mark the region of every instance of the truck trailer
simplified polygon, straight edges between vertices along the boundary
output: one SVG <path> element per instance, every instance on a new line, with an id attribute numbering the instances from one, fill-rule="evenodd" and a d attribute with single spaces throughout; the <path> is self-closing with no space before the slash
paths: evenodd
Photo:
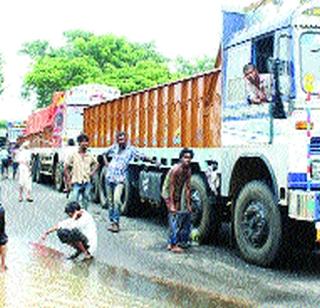
<path id="1" fill-rule="evenodd" d="M 215 70 L 174 82 L 132 93 L 84 109 L 84 132 L 89 135 L 91 149 L 97 156 L 115 141 L 115 132 L 126 131 L 131 142 L 147 155 L 153 157 L 162 163 L 160 170 L 151 164 L 135 161 L 130 164 L 129 174 L 123 199 L 123 214 L 138 213 L 140 204 L 162 206 L 161 191 L 164 178 L 167 172 L 178 160 L 179 151 L 184 147 L 191 147 L 195 153 L 192 165 L 192 177 L 191 181 L 193 230 L 199 237 L 200 242 L 209 242 L 217 239 L 222 221 L 231 225 L 231 239 L 244 260 L 262 266 L 271 266 L 291 246 L 298 244 L 313 250 L 316 238 L 316 223 L 319 219 L 320 201 L 320 103 L 320 6 L 318 1 L 266 2 L 248 10 L 223 12 L 223 35 Z M 104 170 L 96 184 L 102 193 L 104 186 Z M 257 89 L 263 93 L 260 103 L 252 98 Z M 257 71 L 259 77 L 249 78 L 248 67 Z M 251 80 L 260 82 L 251 93 L 248 84 Z"/>

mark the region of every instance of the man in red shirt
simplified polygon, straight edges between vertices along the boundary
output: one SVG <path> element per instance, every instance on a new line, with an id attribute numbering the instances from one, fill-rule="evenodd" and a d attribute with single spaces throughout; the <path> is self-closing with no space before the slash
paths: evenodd
<path id="1" fill-rule="evenodd" d="M 181 233 L 184 229 L 188 229 L 190 234 L 191 224 L 191 191 L 190 187 L 191 173 L 191 169 L 190 165 L 194 154 L 191 149 L 184 148 L 179 154 L 180 162 L 172 167 L 167 174 L 163 185 L 162 194 L 168 209 L 168 215 L 170 234 L 168 245 L 168 250 L 179 253 L 184 251 L 178 244 L 182 241 L 181 237 Z M 182 200 L 183 188 L 185 191 L 185 200 L 187 211 L 182 211 L 181 204 Z"/>

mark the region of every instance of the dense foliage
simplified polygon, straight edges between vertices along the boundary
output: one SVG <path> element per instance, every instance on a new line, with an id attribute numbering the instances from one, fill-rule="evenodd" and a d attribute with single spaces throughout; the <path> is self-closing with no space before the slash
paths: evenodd
<path id="1" fill-rule="evenodd" d="M 153 43 L 142 44 L 129 42 L 128 40 L 122 37 L 117 37 L 111 34 L 107 35 L 97 36 L 87 32 L 77 31 L 64 32 L 66 42 L 65 46 L 58 48 L 51 47 L 47 41 L 36 41 L 24 44 L 21 52 L 30 56 L 33 62 L 31 71 L 26 74 L 24 81 L 24 95 L 28 96 L 35 91 L 38 101 L 38 106 L 41 107 L 49 104 L 54 91 L 64 90 L 77 85 L 89 83 L 96 83 L 105 84 L 119 88 L 122 93 L 133 91 L 163 83 L 177 77 L 169 71 L 168 60 L 158 53 Z"/>
<path id="2" fill-rule="evenodd" d="M 214 67 L 215 63 L 215 59 L 207 56 L 202 57 L 204 58 L 196 59 L 193 61 L 188 60 L 181 57 L 178 57 L 175 62 L 175 66 L 177 71 L 184 76 L 187 76 L 206 71 L 212 70 Z"/>
<path id="3" fill-rule="evenodd" d="M 3 120 L 0 120 L 0 129 L 7 128 L 7 121 Z"/>
<path id="4" fill-rule="evenodd" d="M 53 92 L 64 90 L 81 84 L 92 83 L 105 84 L 119 88 L 122 93 L 140 90 L 196 73 L 200 70 L 206 70 L 206 65 L 207 58 L 193 65 L 186 60 L 180 58 L 175 61 L 176 72 L 171 72 L 169 68 L 172 63 L 157 51 L 154 43 L 133 43 L 122 37 L 118 37 L 112 34 L 97 36 L 89 32 L 76 30 L 63 33 L 66 40 L 65 46 L 54 48 L 46 41 L 35 41 L 24 44 L 19 52 L 29 56 L 32 60 L 31 70 L 26 75 L 24 79 L 23 96 L 28 97 L 35 92 L 38 102 L 38 107 L 43 107 L 50 103 Z"/>

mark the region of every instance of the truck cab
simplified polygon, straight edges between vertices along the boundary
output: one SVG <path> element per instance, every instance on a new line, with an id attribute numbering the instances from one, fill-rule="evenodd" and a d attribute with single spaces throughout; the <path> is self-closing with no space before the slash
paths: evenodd
<path id="1" fill-rule="evenodd" d="M 320 121 L 319 94 L 320 90 L 319 75 L 320 51 L 320 7 L 317 1 L 294 1 L 276 4 L 270 2 L 248 11 L 234 12 L 224 12 L 223 26 L 222 57 L 222 133 L 221 142 L 226 152 L 218 159 L 221 175 L 221 192 L 231 203 L 234 237 L 242 255 L 246 260 L 258 264 L 271 263 L 280 250 L 280 244 L 284 236 L 285 222 L 290 220 L 290 226 L 294 225 L 300 234 L 304 234 L 305 244 L 315 241 L 314 225 L 319 219 L 319 190 Z M 252 84 L 259 91 L 264 91 L 264 101 L 252 100 Z M 256 70 L 256 78 L 246 75 L 246 69 L 248 65 Z M 273 206 L 268 209 L 262 205 L 267 200 Z M 263 231 L 270 230 L 269 237 L 264 237 Z M 256 227 L 248 226 L 254 221 Z M 264 85 L 260 86 L 263 79 Z"/>
<path id="2" fill-rule="evenodd" d="M 320 124 L 317 120 L 320 115 L 320 77 L 319 73 L 320 53 L 320 5 L 315 1 L 309 1 L 302 5 L 294 2 L 277 6 L 271 3 L 252 12 L 242 13 L 224 12 L 223 58 L 223 69 L 224 79 L 222 101 L 223 108 L 222 125 L 222 144 L 228 146 L 241 145 L 250 147 L 259 145 L 262 149 L 266 145 L 274 146 L 286 156 L 282 163 L 286 165 L 287 172 L 275 175 L 278 180 L 278 188 L 283 187 L 286 193 L 281 203 L 289 203 L 291 216 L 302 219 L 313 219 L 315 215 L 298 213 L 295 205 L 291 205 L 287 198 L 296 197 L 295 189 L 309 189 L 317 187 L 317 182 L 320 177 L 319 172 Z M 246 80 L 243 69 L 247 63 L 253 63 L 262 78 L 266 80 L 265 95 L 270 98 L 260 104 L 248 104 L 246 89 Z"/>

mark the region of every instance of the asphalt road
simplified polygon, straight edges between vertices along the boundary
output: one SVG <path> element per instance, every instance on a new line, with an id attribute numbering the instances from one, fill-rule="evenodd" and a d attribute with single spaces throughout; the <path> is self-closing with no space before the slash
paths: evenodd
<path id="1" fill-rule="evenodd" d="M 320 290 L 319 286 L 320 268 L 320 257 L 316 255 L 305 255 L 299 252 L 278 268 L 266 269 L 248 264 L 237 256 L 236 251 L 228 246 L 227 234 L 221 234 L 224 239 L 218 246 L 192 246 L 183 254 L 174 254 L 166 251 L 167 229 L 163 220 L 153 214 L 145 218 L 121 218 L 121 233 L 114 234 L 107 231 L 108 224 L 107 211 L 92 203 L 89 209 L 98 224 L 98 249 L 96 259 L 84 271 L 81 262 L 77 263 L 73 272 L 82 277 L 86 271 L 85 276 L 128 294 L 133 298 L 143 299 L 141 306 L 160 307 L 179 306 L 184 307 L 251 306 L 268 307 L 273 306 L 282 307 L 320 306 Z M 7 215 L 7 232 L 9 236 L 8 273 L 14 265 L 15 261 L 28 255 L 31 248 L 30 243 L 37 242 L 43 231 L 65 217 L 63 210 L 67 200 L 64 194 L 56 192 L 49 186 L 34 184 L 34 203 L 18 202 L 17 183 L 12 180 L 5 180 L 0 183 L 2 191 L 2 199 Z M 56 251 L 60 251 L 66 255 L 71 252 L 52 234 L 45 244 Z M 53 256 L 46 254 L 47 259 Z M 127 306 L 121 302 L 119 306 Z M 25 262 L 29 262 L 27 256 Z"/>

